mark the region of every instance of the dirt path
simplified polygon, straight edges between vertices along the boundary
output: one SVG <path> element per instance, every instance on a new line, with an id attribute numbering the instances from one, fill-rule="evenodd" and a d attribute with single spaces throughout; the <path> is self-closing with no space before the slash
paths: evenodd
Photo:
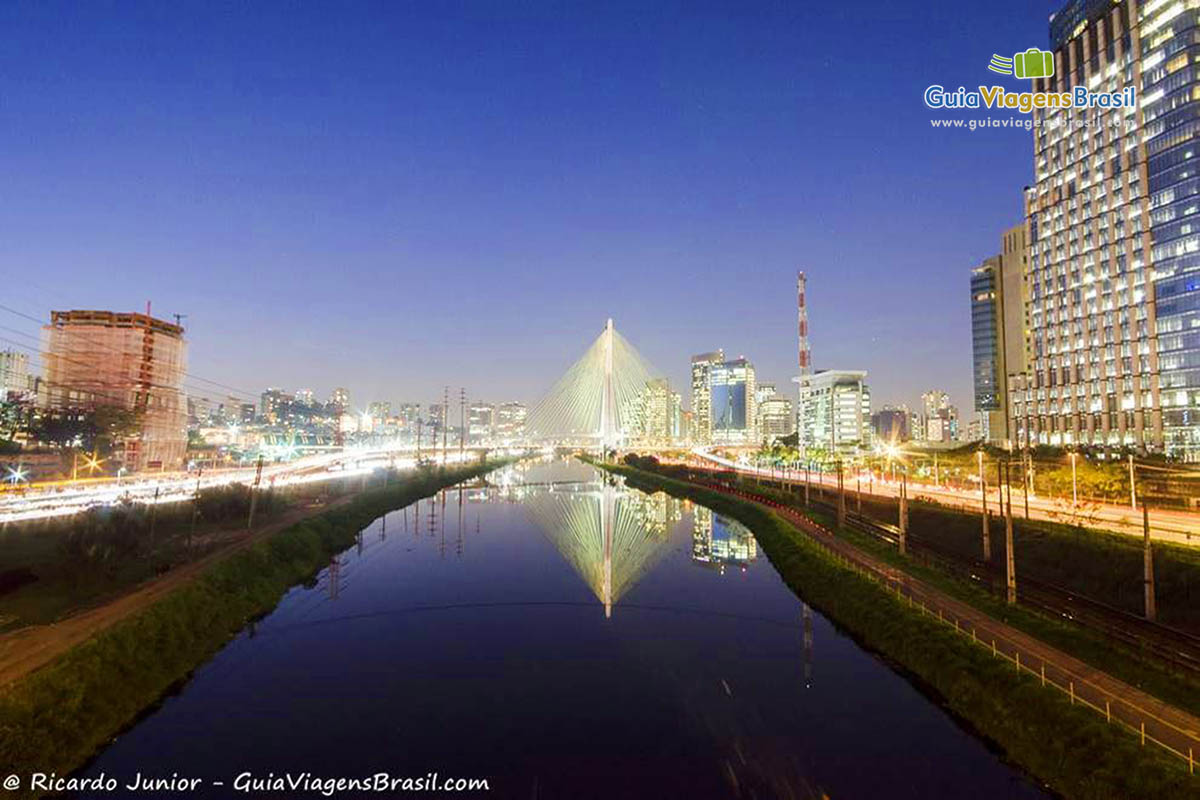
<path id="1" fill-rule="evenodd" d="M 880 582 L 915 608 L 954 629 L 958 634 L 1014 664 L 1014 669 L 1034 675 L 1045 687 L 1054 687 L 1069 695 L 1071 702 L 1087 705 L 1114 724 L 1121 724 L 1145 742 L 1159 745 L 1192 764 L 1200 754 L 1200 720 L 1185 711 L 1164 702 L 985 613 L 868 554 L 796 511 L 759 495 L 705 482 L 696 482 L 706 488 L 769 507 L 849 567 Z"/>
<path id="2" fill-rule="evenodd" d="M 229 537 L 223 546 L 201 558 L 141 584 L 129 592 L 99 606 L 80 611 L 56 622 L 24 628 L 0 636 L 0 688 L 39 668 L 91 636 L 145 608 L 175 589 L 187 583 L 213 563 L 250 544 L 307 518 L 348 503 L 357 496 L 353 493 L 320 506 L 307 506 L 289 511 L 278 519 L 249 533 L 228 527 L 214 535 Z"/>

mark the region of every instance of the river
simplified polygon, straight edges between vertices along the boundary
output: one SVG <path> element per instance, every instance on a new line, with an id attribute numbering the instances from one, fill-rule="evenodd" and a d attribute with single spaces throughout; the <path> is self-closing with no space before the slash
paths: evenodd
<path id="1" fill-rule="evenodd" d="M 378 519 L 311 584 L 291 590 L 274 611 L 239 634 L 180 688 L 99 754 L 80 775 L 132 781 L 136 774 L 201 778 L 195 797 L 247 797 L 246 788 L 286 780 L 389 777 L 484 778 L 491 791 L 463 795 L 519 798 L 822 798 L 1036 797 L 1044 794 L 900 675 L 808 608 L 780 579 L 746 527 L 690 503 L 635 491 L 579 462 L 547 461 L 518 464 Z M 317 790 L 271 791 L 272 797 L 321 797 Z"/>

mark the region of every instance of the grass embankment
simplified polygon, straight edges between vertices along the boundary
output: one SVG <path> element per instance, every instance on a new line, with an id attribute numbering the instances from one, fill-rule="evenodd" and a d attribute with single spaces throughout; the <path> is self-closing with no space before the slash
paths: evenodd
<path id="1" fill-rule="evenodd" d="M 226 544 L 231 530 L 241 532 L 246 523 L 251 502 L 251 487 L 238 484 L 201 490 L 196 500 L 157 505 L 127 504 L 92 509 L 67 516 L 0 524 L 0 550 L 4 555 L 0 568 L 0 633 L 32 625 L 49 623 L 82 608 L 100 604 L 148 579 L 203 556 Z M 256 524 L 266 524 L 320 492 L 325 497 L 350 490 L 339 482 L 319 487 L 305 486 L 287 491 L 266 489 L 260 492 L 255 509 Z"/>
<path id="2" fill-rule="evenodd" d="M 1054 791 L 1068 798 L 1200 797 L 1200 782 L 1187 774 L 1187 768 L 1160 751 L 1139 745 L 1134 737 L 1099 718 L 1094 712 L 1072 704 L 1057 691 L 1043 688 L 1033 677 L 1017 673 L 1005 660 L 992 657 L 937 622 L 918 613 L 874 582 L 837 563 L 803 533 L 762 507 L 687 483 L 628 467 L 605 467 L 626 476 L 631 486 L 649 491 L 663 490 L 695 501 L 749 526 L 778 572 L 795 592 L 862 643 L 911 675 L 958 717 L 1002 749 L 1006 757 L 1046 783 Z"/>
<path id="3" fill-rule="evenodd" d="M 840 536 L 871 555 L 898 567 L 952 596 L 1087 663 L 1097 666 L 1128 684 L 1200 716 L 1200 685 L 1194 672 L 1181 668 L 1174 668 L 1153 652 L 1145 651 L 1107 637 L 1101 632 L 1039 612 L 1024 606 L 1009 606 L 1003 597 L 979 583 L 899 554 L 893 546 L 876 538 L 850 529 L 839 531 Z M 738 478 L 742 488 L 769 496 L 831 529 L 837 528 L 834 515 L 818 508 L 806 509 L 800 496 L 757 485 L 750 480 Z M 1014 532 L 1014 547 L 1018 556 L 1017 564 L 1018 584 L 1025 573 L 1025 551 L 1017 544 Z M 993 520 L 993 547 L 1003 554 L 1003 527 Z M 917 529 L 914 523 L 910 529 L 924 537 L 927 528 Z M 851 500 L 847 508 L 855 508 Z M 974 534 L 981 535 L 978 526 Z"/>
<path id="4" fill-rule="evenodd" d="M 38 671 L 0 690 L 0 762 L 8 772 L 56 771 L 61 775 L 80 766 L 99 748 L 219 648 L 251 619 L 273 608 L 287 590 L 327 565 L 331 556 L 352 545 L 358 532 L 379 516 L 460 481 L 497 468 L 496 462 L 459 469 L 427 470 L 366 491 L 346 505 L 299 522 L 217 562 L 191 582 L 136 615 L 109 628 Z"/>

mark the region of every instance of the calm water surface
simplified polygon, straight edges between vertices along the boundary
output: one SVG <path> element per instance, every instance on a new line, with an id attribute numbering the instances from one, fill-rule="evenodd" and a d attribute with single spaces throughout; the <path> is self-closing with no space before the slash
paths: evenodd
<path id="1" fill-rule="evenodd" d="M 231 788 L 238 773 L 363 777 L 382 771 L 398 776 L 486 777 L 493 797 L 535 798 L 818 797 L 842 798 L 1033 797 L 1042 793 L 903 679 L 807 608 L 782 582 L 744 527 L 683 501 L 629 490 L 579 462 L 545 462 L 498 470 L 483 484 L 454 489 L 378 520 L 309 587 L 295 587 L 272 614 L 245 631 L 195 674 L 182 691 L 117 739 L 83 773 L 90 776 L 189 775 L 226 783 L 223 789 L 207 783 L 202 796 L 247 797 Z M 269 797 L 321 796 L 284 792 Z"/>

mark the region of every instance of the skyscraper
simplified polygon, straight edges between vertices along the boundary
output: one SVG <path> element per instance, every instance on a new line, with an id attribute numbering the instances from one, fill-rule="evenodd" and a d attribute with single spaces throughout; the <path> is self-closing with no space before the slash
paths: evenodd
<path id="1" fill-rule="evenodd" d="M 691 437 L 695 444 L 708 444 L 712 442 L 712 425 L 711 396 L 712 390 L 711 371 L 714 366 L 725 361 L 723 350 L 719 349 L 712 352 L 696 355 L 691 358 L 691 406 L 692 416 Z"/>
<path id="2" fill-rule="evenodd" d="M 1009 429 L 1008 375 L 1025 372 L 1027 340 L 1025 322 L 1027 291 L 1024 277 L 1027 260 L 1025 228 L 1023 223 L 1005 232 L 1002 238 L 1003 246 L 1001 254 L 987 259 L 972 271 L 970 280 L 973 352 L 974 409 L 987 416 L 987 423 L 982 429 L 987 431 L 988 440 L 1007 445 L 1012 439 Z"/>
<path id="3" fill-rule="evenodd" d="M 1034 91 L 1068 91 L 1079 85 L 1100 92 L 1137 86 L 1139 106 L 1112 110 L 1038 110 L 1034 112 L 1035 184 L 1027 190 L 1030 362 L 1028 370 L 1010 381 L 1011 418 L 1016 444 L 1134 446 L 1200 460 L 1200 247 L 1195 169 L 1191 163 L 1200 135 L 1194 98 L 1200 90 L 1200 77 L 1192 65 L 1200 48 L 1192 35 L 1200 21 L 1200 9 L 1182 3 L 1073 0 L 1050 19 L 1050 46 L 1054 53 L 1054 75 L 1034 81 Z"/>
<path id="4" fill-rule="evenodd" d="M 710 431 L 711 441 L 718 444 L 749 445 L 758 443 L 755 395 L 755 371 L 753 366 L 745 357 L 713 364 L 708 369 L 711 388 L 709 403 L 711 427 Z"/>

